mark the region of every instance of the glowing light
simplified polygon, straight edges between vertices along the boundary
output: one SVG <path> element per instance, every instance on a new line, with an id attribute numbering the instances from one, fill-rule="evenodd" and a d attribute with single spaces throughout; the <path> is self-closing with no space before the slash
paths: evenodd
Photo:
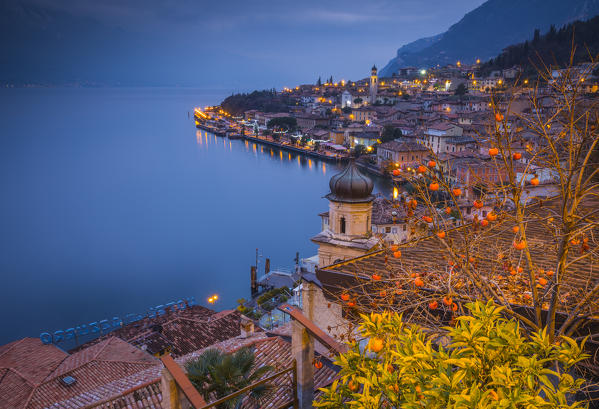
<path id="1" fill-rule="evenodd" d="M 214 304 L 219 298 L 220 297 L 216 294 L 214 294 L 208 298 L 208 301 L 210 304 Z"/>
<path id="2" fill-rule="evenodd" d="M 425 69 L 421 69 L 420 72 L 421 75 L 426 75 L 426 70 Z"/>
<path id="3" fill-rule="evenodd" d="M 393 199 L 397 199 L 398 197 L 399 192 L 396 186 L 395 188 L 394 186 L 393 191 Z"/>

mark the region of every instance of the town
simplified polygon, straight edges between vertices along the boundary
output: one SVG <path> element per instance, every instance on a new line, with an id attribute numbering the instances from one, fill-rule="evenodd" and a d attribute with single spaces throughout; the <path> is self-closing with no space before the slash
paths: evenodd
<path id="1" fill-rule="evenodd" d="M 327 177 L 326 207 L 316 214 L 300 215 L 314 230 L 310 240 L 317 253 L 303 259 L 297 254 L 291 271 L 272 269 L 268 258 L 260 269 L 258 259 L 246 272 L 250 299 L 239 298 L 237 306 L 217 311 L 218 293 L 199 303 L 191 296 L 148 308 L 144 314 L 126 314 L 17 340 L 0 347 L 0 409 L 84 408 L 89 409 L 141 408 L 185 409 L 322 408 L 599 408 L 599 64 L 592 58 L 575 62 L 574 49 L 568 62 L 540 67 L 513 64 L 501 69 L 477 58 L 445 65 L 403 66 L 383 78 L 374 64 L 361 79 L 318 78 L 315 83 L 232 95 L 216 105 L 195 108 L 189 126 L 199 139 L 202 134 L 253 144 L 299 155 L 336 165 L 336 173 Z M 227 257 L 237 257 L 237 239 L 227 230 Z M 390 182 L 390 192 L 375 192 L 374 177 Z M 158 287 L 178 278 L 166 271 Z M 284 243 L 295 231 L 282 231 L 276 238 Z M 235 205 L 238 209 L 254 198 L 242 197 Z M 201 185 L 202 200 L 213 193 Z M 203 231 L 212 241 L 221 239 Z"/>
<path id="2" fill-rule="evenodd" d="M 378 78 L 377 67 L 373 66 L 369 77 L 355 82 L 342 80 L 303 85 L 271 92 L 271 97 L 282 112 L 267 112 L 251 109 L 242 112 L 228 113 L 222 106 L 198 108 L 194 112 L 197 128 L 234 139 L 241 138 L 326 160 L 346 161 L 351 155 L 358 157 L 357 164 L 366 171 L 400 180 L 402 172 L 413 172 L 427 157 L 438 160 L 442 169 L 454 176 L 456 185 L 468 185 L 474 180 L 498 181 L 501 170 L 489 165 L 492 158 L 488 153 L 493 144 L 485 138 L 494 125 L 489 122 L 489 113 L 496 109 L 505 110 L 509 102 L 513 116 L 504 124 L 518 132 L 519 142 L 511 148 L 520 154 L 520 170 L 524 169 L 538 143 L 532 133 L 527 133 L 520 115 L 542 110 L 549 111 L 554 105 L 550 82 L 540 88 L 522 76 L 522 69 L 516 66 L 480 77 L 479 64 L 467 65 L 458 63 L 434 70 L 419 69 L 414 67 L 402 69 L 393 78 Z M 581 91 L 590 95 L 597 94 L 599 81 L 595 65 L 587 63 L 575 67 L 577 78 L 584 86 Z M 534 168 L 543 184 L 548 184 L 550 177 L 548 169 Z M 563 73 L 558 68 L 550 73 L 556 81 Z M 536 106 L 532 105 L 530 95 L 534 90 L 536 97 Z M 511 91 L 516 83 L 519 90 Z"/>

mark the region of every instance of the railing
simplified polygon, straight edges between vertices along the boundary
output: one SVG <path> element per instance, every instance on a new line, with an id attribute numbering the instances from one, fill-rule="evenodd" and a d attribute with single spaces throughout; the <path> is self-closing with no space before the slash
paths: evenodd
<path id="1" fill-rule="evenodd" d="M 204 399 L 190 381 L 182 369 L 169 355 L 161 357 L 166 369 L 172 378 L 175 388 L 168 393 L 163 392 L 163 400 L 169 399 L 169 403 L 163 402 L 163 407 L 168 407 L 171 409 L 177 409 L 187 407 L 179 401 L 179 391 L 182 392 L 190 406 L 195 409 L 206 409 L 216 407 L 232 399 L 235 399 L 247 394 L 257 387 L 267 384 L 276 379 L 278 380 L 272 390 L 268 392 L 262 397 L 258 401 L 269 401 L 270 405 L 275 404 L 271 409 L 284 409 L 290 407 L 297 409 L 299 408 L 297 389 L 297 367 L 295 359 L 291 366 L 221 398 L 207 404 Z M 240 407 L 246 409 L 264 406 L 258 402 L 254 406 L 248 398 Z M 277 395 L 285 396 L 292 396 L 292 399 L 279 398 L 283 403 L 276 403 Z M 283 394 L 278 393 L 284 388 Z M 281 380 L 284 376 L 287 380 Z"/>

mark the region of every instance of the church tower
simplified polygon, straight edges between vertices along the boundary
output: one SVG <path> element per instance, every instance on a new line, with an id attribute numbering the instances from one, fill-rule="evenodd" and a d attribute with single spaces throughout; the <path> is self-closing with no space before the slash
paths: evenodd
<path id="1" fill-rule="evenodd" d="M 378 79 L 377 68 L 374 64 L 371 70 L 370 83 L 370 90 L 369 88 L 370 93 L 369 100 L 370 104 L 374 104 L 376 101 L 378 89 Z"/>
<path id="2" fill-rule="evenodd" d="M 318 244 L 319 268 L 344 260 L 357 257 L 373 251 L 378 244 L 378 239 L 372 235 L 372 205 L 374 198 L 372 194 L 373 186 L 372 180 L 360 172 L 352 160 L 343 171 L 330 179 L 330 192 L 326 197 L 329 201 L 328 226 L 320 233 L 311 239 L 314 243 Z"/>

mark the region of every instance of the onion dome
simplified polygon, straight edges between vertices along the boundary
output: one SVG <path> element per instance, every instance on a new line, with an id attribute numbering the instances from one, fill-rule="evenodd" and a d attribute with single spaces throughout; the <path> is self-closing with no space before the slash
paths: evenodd
<path id="1" fill-rule="evenodd" d="M 371 70 L 374 72 L 378 71 L 377 70 L 376 64 L 375 66 L 374 64 Z"/>
<path id="2" fill-rule="evenodd" d="M 325 196 L 328 200 L 339 202 L 354 203 L 371 202 L 375 197 L 371 194 L 374 186 L 372 180 L 360 172 L 352 160 L 345 169 L 340 173 L 331 177 L 329 184 L 331 193 Z"/>

